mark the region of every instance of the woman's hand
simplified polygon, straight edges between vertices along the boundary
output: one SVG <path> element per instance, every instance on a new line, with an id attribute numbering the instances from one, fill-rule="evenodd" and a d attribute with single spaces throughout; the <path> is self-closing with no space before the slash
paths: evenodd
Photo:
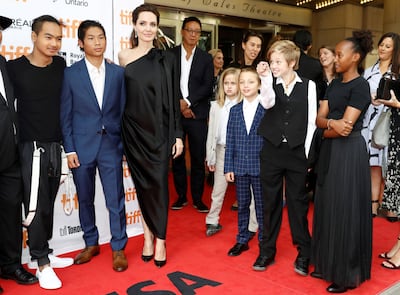
<path id="1" fill-rule="evenodd" d="M 393 90 L 390 90 L 391 98 L 390 100 L 376 99 L 375 101 L 380 104 L 384 104 L 384 105 L 396 108 L 400 108 L 400 103 Z"/>
<path id="2" fill-rule="evenodd" d="M 172 154 L 174 159 L 181 155 L 183 151 L 183 146 L 184 148 L 183 142 L 181 138 L 176 138 L 176 143 L 173 145 L 172 150 Z"/>

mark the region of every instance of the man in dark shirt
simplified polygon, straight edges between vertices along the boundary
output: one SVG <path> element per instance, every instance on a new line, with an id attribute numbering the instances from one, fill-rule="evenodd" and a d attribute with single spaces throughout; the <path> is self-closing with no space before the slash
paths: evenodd
<path id="1" fill-rule="evenodd" d="M 308 53 L 312 46 L 312 35 L 310 31 L 306 30 L 299 30 L 294 33 L 293 41 L 300 49 L 300 56 L 298 68 L 296 71 L 299 76 L 309 79 L 315 82 L 317 87 L 317 98 L 320 99 L 324 95 L 323 78 L 323 74 L 322 67 L 319 60 L 308 55 Z"/>
<path id="2" fill-rule="evenodd" d="M 13 88 L 8 76 L 6 69 L 6 60 L 0 54 L 0 156 L 0 231 L 1 235 L 0 242 L 0 261 L 1 277 L 8 279 L 12 279 L 21 284 L 34 284 L 38 282 L 37 278 L 23 268 L 21 264 L 22 242 L 21 212 L 22 194 L 22 187 L 16 140 L 16 116 L 14 108 L 14 97 Z M 2 31 L 11 25 L 12 20 L 6 17 L 0 16 L 0 45 L 2 40 Z M 4 292 L 0 286 L 0 293 Z"/>
<path id="3" fill-rule="evenodd" d="M 7 65 L 14 88 L 17 101 L 18 122 L 20 127 L 19 138 L 19 150 L 24 191 L 24 206 L 26 214 L 24 223 L 27 227 L 29 239 L 28 244 L 32 260 L 37 260 L 38 269 L 36 273 L 41 287 L 45 289 L 55 289 L 60 288 L 62 284 L 53 269 L 63 258 L 50 259 L 50 251 L 48 241 L 52 238 L 53 224 L 54 204 L 60 181 L 61 151 L 60 143 L 62 138 L 61 133 L 59 116 L 60 112 L 60 98 L 65 62 L 62 58 L 56 55 L 61 47 L 62 31 L 60 23 L 53 17 L 46 14 L 35 19 L 32 24 L 32 40 L 34 44 L 33 51 L 28 55 L 9 61 Z M 74 262 L 71 258 L 64 267 Z"/>

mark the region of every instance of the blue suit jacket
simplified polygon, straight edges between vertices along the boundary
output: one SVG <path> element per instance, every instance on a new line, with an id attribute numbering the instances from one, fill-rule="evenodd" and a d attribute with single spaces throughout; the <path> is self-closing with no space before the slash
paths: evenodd
<path id="1" fill-rule="evenodd" d="M 76 152 L 81 163 L 87 163 L 94 160 L 100 147 L 102 138 L 101 131 L 103 127 L 106 130 L 108 138 L 114 142 L 122 157 L 123 153 L 123 149 L 121 137 L 121 120 L 126 98 L 125 91 L 124 69 L 117 65 L 105 62 L 105 81 L 102 108 L 100 108 L 94 91 L 84 59 L 74 64 L 70 67 L 65 69 L 63 85 L 61 97 L 61 114 L 60 118 L 63 137 L 63 144 L 66 153 L 72 152 Z"/>
<path id="2" fill-rule="evenodd" d="M 226 145 L 224 165 L 224 173 L 232 172 L 237 176 L 250 175 L 255 176 L 259 176 L 260 172 L 260 163 L 259 154 L 263 145 L 263 138 L 257 134 L 257 130 L 265 111 L 261 104 L 258 105 L 252 124 L 249 134 L 247 134 L 243 111 L 243 102 L 242 102 L 232 107 L 230 111 L 227 129 Z"/>

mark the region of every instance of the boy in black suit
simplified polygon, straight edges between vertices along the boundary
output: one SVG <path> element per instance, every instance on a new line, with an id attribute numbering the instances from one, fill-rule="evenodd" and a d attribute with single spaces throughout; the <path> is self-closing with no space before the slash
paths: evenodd
<path id="1" fill-rule="evenodd" d="M 314 130 L 317 111 L 316 87 L 313 81 L 299 77 L 295 71 L 297 67 L 300 54 L 300 50 L 293 42 L 286 40 L 274 42 L 268 52 L 269 65 L 265 62 L 260 63 L 257 68 L 258 72 L 262 78 L 262 86 L 269 90 L 273 88 L 275 95 L 261 94 L 261 103 L 266 110 L 265 115 L 257 132 L 264 138 L 264 144 L 260 154 L 261 178 L 264 203 L 264 226 L 263 237 L 260 243 L 260 253 L 252 268 L 257 271 L 262 271 L 274 262 L 276 251 L 276 242 L 279 232 L 282 219 L 282 199 L 283 183 L 285 183 L 285 194 L 293 243 L 297 246 L 298 255 L 295 261 L 294 271 L 304 276 L 308 274 L 311 240 L 308 228 L 307 214 L 308 210 L 308 198 L 305 192 L 305 188 L 307 168 L 307 158 Z M 275 78 L 272 79 L 271 71 Z"/>

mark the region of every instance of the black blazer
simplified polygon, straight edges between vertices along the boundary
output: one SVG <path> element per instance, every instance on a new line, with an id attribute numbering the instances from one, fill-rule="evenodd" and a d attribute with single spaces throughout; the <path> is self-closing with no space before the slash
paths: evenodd
<path id="1" fill-rule="evenodd" d="M 308 55 L 301 51 L 299 62 L 299 66 L 298 70 L 296 70 L 299 76 L 306 78 L 315 82 L 317 89 L 317 98 L 322 99 L 325 93 L 326 85 L 323 78 L 323 70 L 319 60 Z"/>
<path id="2" fill-rule="evenodd" d="M 5 170 L 11 166 L 18 159 L 17 155 L 16 140 L 16 115 L 14 105 L 15 98 L 13 88 L 6 69 L 6 61 L 4 57 L 0 55 L 0 70 L 2 74 L 6 95 L 5 99 L 0 92 L 0 172 Z M 7 104 L 5 100 L 7 98 Z"/>
<path id="3" fill-rule="evenodd" d="M 208 117 L 209 109 L 209 102 L 211 99 L 213 91 L 213 83 L 214 75 L 213 64 L 211 55 L 197 47 L 196 47 L 189 75 L 189 86 L 188 84 L 189 94 L 188 98 L 191 103 L 191 108 L 197 119 L 205 119 Z M 175 54 L 178 66 L 177 72 L 181 73 L 181 51 L 182 53 L 181 45 L 171 48 L 171 51 Z M 182 95 L 180 91 L 180 96 L 182 99 Z M 180 73 L 178 78 L 180 79 Z"/>

